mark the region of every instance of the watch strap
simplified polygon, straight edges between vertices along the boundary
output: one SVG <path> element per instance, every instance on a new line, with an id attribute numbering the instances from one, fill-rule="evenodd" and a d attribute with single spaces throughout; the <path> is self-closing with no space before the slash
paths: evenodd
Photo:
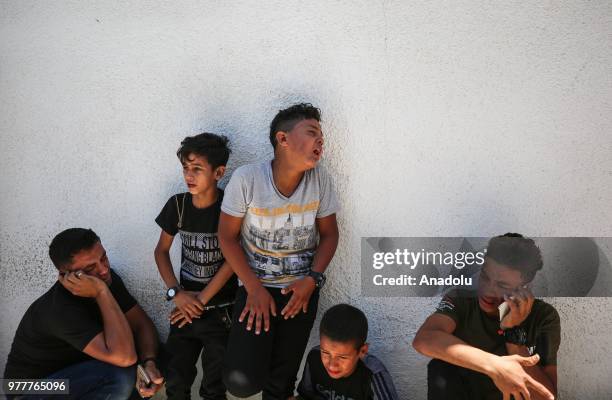
<path id="1" fill-rule="evenodd" d="M 174 286 L 167 289 L 166 294 L 166 300 L 169 301 L 173 299 L 179 291 L 183 289 L 181 285 L 176 285 L 178 286 Z M 170 292 L 172 290 L 174 290 L 174 293 L 171 297 Z"/>
<path id="2" fill-rule="evenodd" d="M 315 282 L 315 286 L 320 289 L 325 284 L 326 278 L 324 274 L 320 272 L 314 271 L 311 270 L 308 275 L 309 276 L 313 278 Z"/>

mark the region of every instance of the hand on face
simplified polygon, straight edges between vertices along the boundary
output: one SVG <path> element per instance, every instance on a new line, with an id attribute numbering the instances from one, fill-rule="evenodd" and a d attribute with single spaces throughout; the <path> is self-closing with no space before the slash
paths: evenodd
<path id="1" fill-rule="evenodd" d="M 75 296 L 93 298 L 97 297 L 103 290 L 107 289 L 106 283 L 100 279 L 94 276 L 85 274 L 81 271 L 60 273 L 57 280 L 69 291 Z"/>
<path id="2" fill-rule="evenodd" d="M 500 327 L 503 329 L 507 329 L 515 327 L 521 324 L 529 315 L 533 306 L 534 301 L 534 297 L 528 288 L 518 288 L 510 295 L 505 295 L 504 298 L 510 308 L 510 312 L 504 317 L 500 323 Z"/>

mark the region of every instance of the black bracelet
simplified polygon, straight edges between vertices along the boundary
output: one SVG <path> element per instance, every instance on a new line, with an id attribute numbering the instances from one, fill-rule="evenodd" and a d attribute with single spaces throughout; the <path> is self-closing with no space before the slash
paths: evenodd
<path id="1" fill-rule="evenodd" d="M 527 333 L 525 329 L 519 326 L 515 326 L 515 327 L 503 330 L 499 333 L 504 337 L 506 342 L 511 344 L 520 345 L 524 346 L 527 345 Z"/>

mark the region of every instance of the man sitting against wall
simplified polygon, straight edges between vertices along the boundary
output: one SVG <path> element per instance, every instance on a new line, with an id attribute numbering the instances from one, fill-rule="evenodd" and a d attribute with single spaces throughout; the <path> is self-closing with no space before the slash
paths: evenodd
<path id="1" fill-rule="evenodd" d="M 554 307 L 533 297 L 528 286 L 543 265 L 540 251 L 533 241 L 518 234 L 507 234 L 490 239 L 479 280 L 477 293 L 458 290 L 452 292 L 443 298 L 436 310 L 422 325 L 414 338 L 413 345 L 418 352 L 433 358 L 428 367 L 428 400 L 463 400 L 516 399 L 553 399 L 557 390 L 557 353 L 560 342 L 560 318 Z M 500 316 L 501 311 L 498 307 L 505 302 L 510 312 Z"/>
<path id="2" fill-rule="evenodd" d="M 59 233 L 52 241 L 49 248 L 49 256 L 59 271 L 58 281 L 29 307 L 21 321 L 14 338 L 4 373 L 4 378 L 37 379 L 69 379 L 70 398 L 107 399 L 128 399 L 133 392 L 136 379 L 135 364 L 139 359 L 152 379 L 152 384 L 146 387 L 139 381 L 139 391 L 142 396 L 151 396 L 160 388 L 163 379 L 156 365 L 158 346 L 158 336 L 153 323 L 126 288 L 121 279 L 110 267 L 106 252 L 97 235 L 90 229 L 72 228 Z"/>

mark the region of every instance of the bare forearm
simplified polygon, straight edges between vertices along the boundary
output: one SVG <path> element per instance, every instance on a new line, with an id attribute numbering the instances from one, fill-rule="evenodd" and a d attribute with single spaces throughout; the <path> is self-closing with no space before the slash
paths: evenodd
<path id="1" fill-rule="evenodd" d="M 523 366 L 524 369 L 529 375 L 542 384 L 551 392 L 556 395 L 556 390 L 555 386 L 551 380 L 546 374 L 540 366 L 536 365 L 532 366 Z M 506 349 L 509 355 L 515 354 L 520 355 L 526 357 L 530 356 L 528 349 L 524 346 L 517 345 L 509 343 L 506 343 Z M 547 398 L 542 396 L 537 392 L 533 392 L 531 395 L 532 399 L 537 400 L 544 400 Z"/>
<path id="2" fill-rule="evenodd" d="M 161 276 L 163 280 L 167 287 L 171 287 L 178 286 L 178 281 L 175 276 L 169 254 L 167 251 L 160 251 L 156 249 L 154 254 L 156 263 Z"/>
<path id="3" fill-rule="evenodd" d="M 338 242 L 338 234 L 332 234 L 330 235 L 322 236 L 319 241 L 319 244 L 316 251 L 313 262 L 312 267 L 312 271 L 323 273 L 326 269 L 331 261 L 334 255 L 337 248 Z"/>
<path id="4" fill-rule="evenodd" d="M 96 300 L 101 312 L 103 323 L 103 329 L 105 344 L 109 353 L 119 355 L 123 357 L 135 359 L 136 357 L 133 336 L 128 322 L 124 314 L 115 300 L 108 287 L 99 293 Z"/>
<path id="5" fill-rule="evenodd" d="M 414 346 L 417 351 L 429 357 L 439 359 L 455 365 L 473 370 L 488 375 L 492 373 L 492 365 L 494 360 L 497 356 L 467 344 L 465 342 L 453 335 L 442 331 L 428 330 L 429 331 L 420 332 L 415 339 Z"/>
<path id="6" fill-rule="evenodd" d="M 212 279 L 206 286 L 198 295 L 198 299 L 203 303 L 201 304 L 207 304 L 211 300 L 214 295 L 218 293 L 221 289 L 232 276 L 234 272 L 230 266 L 226 261 L 216 273 Z"/>
<path id="7" fill-rule="evenodd" d="M 148 317 L 144 320 L 143 320 L 134 333 L 135 340 L 137 344 L 137 353 L 140 361 L 152 358 L 157 358 L 159 342 L 158 339 L 158 335 L 155 327 L 151 320 Z"/>
<path id="8" fill-rule="evenodd" d="M 261 285 L 260 281 L 250 268 L 247 262 L 246 257 L 237 237 L 224 237 L 220 235 L 219 237 L 221 250 L 227 262 L 233 271 L 243 283 L 248 292 L 252 292 L 253 290 Z"/>

